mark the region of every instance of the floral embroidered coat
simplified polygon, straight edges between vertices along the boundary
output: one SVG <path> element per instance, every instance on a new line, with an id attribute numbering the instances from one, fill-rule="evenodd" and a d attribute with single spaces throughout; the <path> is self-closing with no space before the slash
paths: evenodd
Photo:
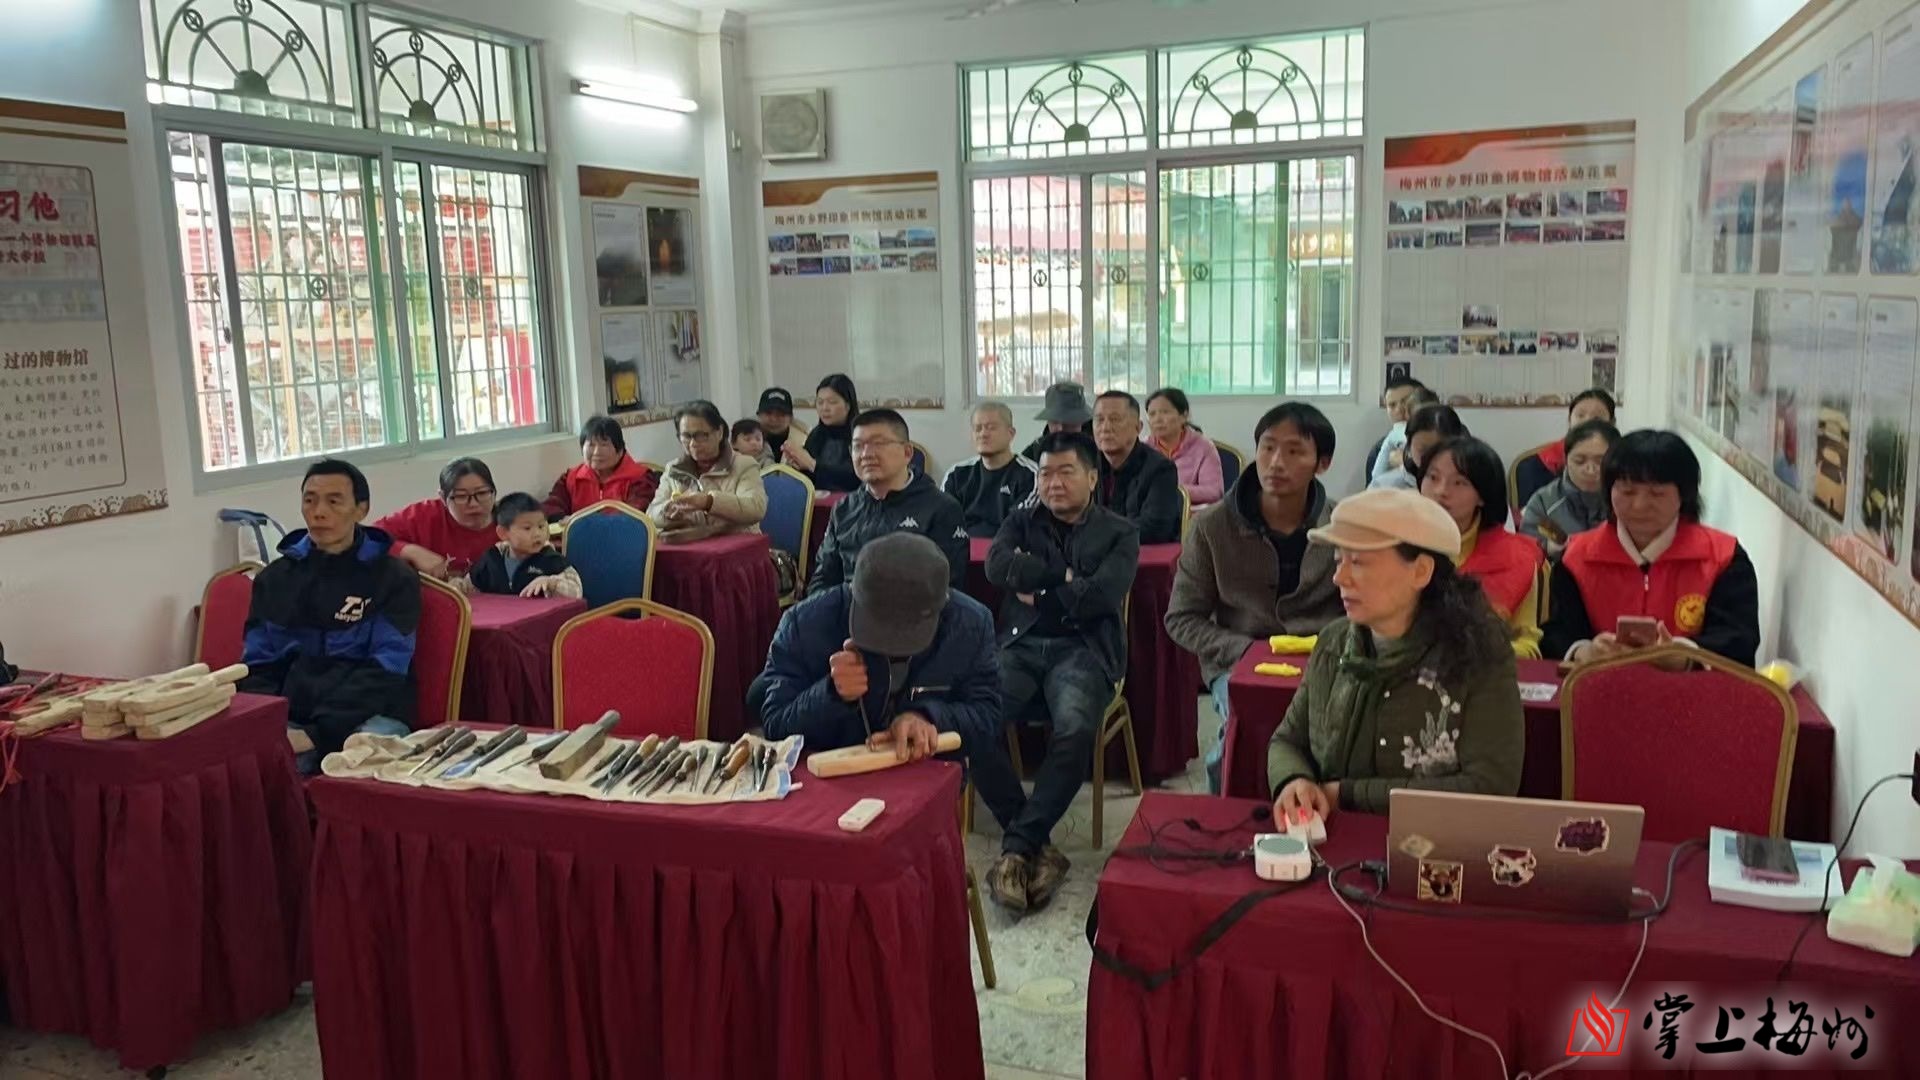
<path id="1" fill-rule="evenodd" d="M 1433 668 L 1430 644 L 1413 636 L 1376 645 L 1374 635 L 1342 618 L 1323 629 L 1299 688 L 1269 746 L 1268 779 L 1274 793 L 1296 778 L 1340 782 L 1340 808 L 1385 814 L 1390 790 L 1401 787 L 1513 796 L 1519 789 L 1524 756 L 1524 721 L 1513 656 L 1509 655 L 1459 685 L 1444 685 Z"/>

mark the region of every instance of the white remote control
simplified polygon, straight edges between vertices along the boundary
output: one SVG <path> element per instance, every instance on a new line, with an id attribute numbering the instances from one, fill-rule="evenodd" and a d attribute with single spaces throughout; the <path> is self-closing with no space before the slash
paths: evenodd
<path id="1" fill-rule="evenodd" d="M 884 811 L 886 805 L 883 800 L 869 797 L 859 800 L 840 817 L 838 823 L 840 828 L 849 832 L 860 832 Z"/>

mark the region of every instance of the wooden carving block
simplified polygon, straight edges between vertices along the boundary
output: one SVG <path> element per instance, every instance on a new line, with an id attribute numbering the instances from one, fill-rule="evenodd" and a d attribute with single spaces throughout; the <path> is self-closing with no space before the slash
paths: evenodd
<path id="1" fill-rule="evenodd" d="M 162 723 L 132 728 L 135 735 L 142 740 L 158 740 L 167 738 L 189 729 L 219 713 L 227 707 L 224 700 L 200 707 Z"/>
<path id="2" fill-rule="evenodd" d="M 167 712 L 191 705 L 208 696 L 214 690 L 236 684 L 249 673 L 245 664 L 235 664 L 209 674 L 170 680 L 142 687 L 118 701 L 118 709 L 127 716 Z"/>
<path id="3" fill-rule="evenodd" d="M 125 722 L 136 729 L 160 725 L 213 705 L 216 711 L 229 705 L 236 693 L 233 685 L 223 685 L 204 692 L 191 701 L 163 710 L 144 714 L 129 712 L 125 715 Z"/>
<path id="4" fill-rule="evenodd" d="M 119 738 L 129 734 L 131 729 L 123 724 L 108 726 L 83 726 L 81 730 L 82 738 L 86 740 L 107 740 Z"/>
<path id="5" fill-rule="evenodd" d="M 558 747 L 540 762 L 539 771 L 545 779 L 563 781 L 570 779 L 582 768 L 598 755 L 610 733 L 613 724 L 603 721 L 574 730 Z"/>
<path id="6" fill-rule="evenodd" d="M 894 749 L 889 745 L 874 750 L 861 745 L 813 754 L 807 761 L 808 770 L 816 777 L 825 778 L 859 774 L 891 768 L 904 763 L 897 760 Z M 943 732 L 937 738 L 936 747 L 941 754 L 960 750 L 962 742 L 958 732 Z"/>
<path id="7" fill-rule="evenodd" d="M 195 664 L 175 671 L 138 678 L 101 687 L 85 695 L 82 699 L 88 709 L 116 708 L 121 699 L 142 689 L 173 680 L 210 675 L 210 670 L 206 664 Z"/>

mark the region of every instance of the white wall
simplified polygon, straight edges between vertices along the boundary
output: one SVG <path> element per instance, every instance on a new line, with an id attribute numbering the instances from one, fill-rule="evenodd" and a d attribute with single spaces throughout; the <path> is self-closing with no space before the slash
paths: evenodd
<path id="1" fill-rule="evenodd" d="M 1920 663 L 1920 632 L 1861 578 L 1704 445 L 1694 443 L 1703 461 L 1707 522 L 1737 535 L 1753 560 L 1762 587 L 1762 657 L 1784 656 L 1808 671 L 1808 687 L 1837 729 L 1834 823 L 1841 832 L 1866 788 L 1885 774 L 1910 770 L 1920 743 Z M 1687 5 L 1687 96 L 1683 108 L 1801 9 L 1798 0 L 1691 0 Z M 1920 813 L 1901 782 L 1880 791 L 1863 812 L 1853 851 L 1876 851 L 1910 858 L 1920 856 Z M 1673 282 L 1672 260 L 1663 262 L 1663 278 Z M 1676 175 L 1680 167 L 1677 153 L 1667 164 Z"/>
<path id="2" fill-rule="evenodd" d="M 175 267 L 164 245 L 161 170 L 145 96 L 142 24 L 129 0 L 42 0 L 8 7 L 9 32 L 0 42 L 0 96 L 115 109 L 127 114 L 142 269 L 151 286 L 147 314 L 171 504 L 166 510 L 0 538 L 0 635 L 11 661 L 36 667 L 104 674 L 139 673 L 183 663 L 191 639 L 187 617 L 210 573 L 234 561 L 234 539 L 215 519 L 216 510 L 229 505 L 264 510 L 293 527 L 299 522 L 297 484 L 292 480 L 196 495 L 193 483 L 171 276 Z M 414 5 L 543 41 L 555 265 L 566 295 L 579 295 L 577 163 L 690 175 L 700 174 L 702 128 L 699 118 L 635 119 L 635 111 L 603 106 L 568 93 L 568 77 L 596 73 L 630 84 L 656 77 L 691 94 L 699 74 L 694 36 L 661 28 L 634 34 L 627 15 L 559 0 L 538 5 L 509 0 L 409 0 Z M 543 490 L 578 454 L 570 435 L 537 436 L 486 455 L 501 487 Z M 430 493 L 445 452 L 433 451 L 417 459 L 369 468 L 376 514 Z M 598 375 L 576 343 L 587 340 L 581 305 L 561 302 L 556 309 L 568 314 L 557 345 L 564 369 L 561 410 L 569 426 L 578 420 L 575 389 L 597 387 Z M 673 449 L 663 424 L 635 432 L 635 452 L 660 457 Z"/>
<path id="3" fill-rule="evenodd" d="M 746 34 L 753 91 L 818 87 L 828 89 L 831 161 L 801 166 L 760 166 L 767 179 L 937 169 L 942 173 L 942 228 L 962 239 L 956 63 L 1224 39 L 1365 23 L 1368 33 L 1367 129 L 1360 205 L 1378 206 L 1383 141 L 1387 136 L 1561 122 L 1631 119 L 1639 123 L 1641 161 L 1678 141 L 1682 27 L 1678 11 L 1663 0 L 1616 0 L 1600 18 L 1591 4 L 1562 0 L 1516 4 L 1466 0 L 1221 0 L 1194 7 L 1170 8 L 1138 0 L 1113 0 L 1079 8 L 1044 6 L 963 22 L 923 13 L 895 17 L 751 19 Z M 1336 493 L 1358 486 L 1364 451 L 1386 427 L 1375 403 L 1381 384 L 1380 257 L 1383 224 L 1376 215 L 1362 222 L 1355 399 L 1319 402 L 1337 425 L 1341 447 L 1328 481 Z M 1638 225 L 1622 374 L 1629 423 L 1659 400 L 1651 357 L 1666 305 L 1651 286 L 1655 259 L 1665 258 L 1673 182 L 1658 170 L 1643 170 L 1634 213 Z M 908 413 L 910 425 L 942 465 L 965 455 L 969 345 L 961 299 L 966 277 L 960 260 L 943 261 L 947 409 Z M 1563 431 L 1564 415 L 1555 410 L 1468 410 L 1468 424 L 1508 456 Z M 1274 398 L 1238 398 L 1198 403 L 1195 417 L 1211 434 L 1250 449 L 1252 426 Z M 755 376 L 763 381 L 767 367 L 764 326 L 753 335 Z M 758 213 L 736 207 L 736 225 L 758 234 Z M 756 278 L 752 318 L 763 313 L 764 278 Z"/>

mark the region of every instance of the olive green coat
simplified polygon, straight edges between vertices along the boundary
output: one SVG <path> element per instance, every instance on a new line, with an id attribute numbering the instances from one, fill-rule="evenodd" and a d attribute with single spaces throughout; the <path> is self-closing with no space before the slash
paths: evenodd
<path id="1" fill-rule="evenodd" d="M 1442 685 L 1434 669 L 1431 646 L 1414 636 L 1385 643 L 1376 655 L 1374 635 L 1342 618 L 1322 630 L 1299 689 L 1268 747 L 1268 781 L 1274 793 L 1295 778 L 1340 782 L 1340 808 L 1384 814 L 1391 789 L 1402 787 L 1513 796 L 1519 788 L 1524 756 L 1524 722 L 1513 656 L 1507 653 L 1463 685 Z"/>

